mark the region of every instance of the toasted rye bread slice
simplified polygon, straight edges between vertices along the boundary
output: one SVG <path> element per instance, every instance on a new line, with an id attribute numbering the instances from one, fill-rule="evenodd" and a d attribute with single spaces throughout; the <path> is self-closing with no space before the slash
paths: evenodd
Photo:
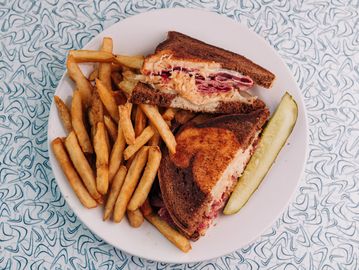
<path id="1" fill-rule="evenodd" d="M 272 85 L 275 78 L 274 74 L 243 56 L 227 50 L 211 45 L 181 33 L 169 30 L 167 39 L 158 45 L 154 54 L 148 56 L 145 60 L 143 70 L 150 69 L 151 67 L 151 63 L 158 61 L 164 54 L 170 54 L 172 59 L 181 60 L 191 62 L 199 62 L 218 63 L 221 68 L 236 71 L 250 77 L 256 84 L 269 89 Z"/>
<path id="2" fill-rule="evenodd" d="M 248 103 L 237 100 L 231 101 L 222 101 L 214 102 L 209 104 L 201 105 L 197 105 L 192 103 L 187 100 L 176 94 L 168 93 L 155 89 L 149 85 L 139 82 L 133 90 L 131 96 L 130 101 L 135 104 L 148 104 L 157 105 L 161 107 L 170 107 L 198 112 L 217 113 L 227 114 L 240 113 L 248 113 L 256 110 L 261 109 L 266 107 L 264 102 L 257 97 L 253 102 Z"/>
<path id="3" fill-rule="evenodd" d="M 253 146 L 254 140 L 270 115 L 268 109 L 261 109 L 248 114 L 225 115 L 206 120 L 199 121 L 199 124 L 193 123 L 188 123 L 184 128 L 179 130 L 176 136 L 177 143 L 176 154 L 171 156 L 166 148 L 163 149 L 163 156 L 159 171 L 159 179 L 160 187 L 165 206 L 175 224 L 184 235 L 189 238 L 195 240 L 200 236 L 198 232 L 199 225 L 203 223 L 204 215 L 213 201 L 213 191 L 219 181 L 229 181 L 223 178 L 225 170 L 230 167 L 230 172 L 243 173 L 236 171 L 236 167 L 241 167 L 236 162 L 236 157 L 240 156 L 243 152 Z M 219 199 L 224 192 L 227 198 L 234 186 L 232 181 L 233 186 L 220 188 Z"/>

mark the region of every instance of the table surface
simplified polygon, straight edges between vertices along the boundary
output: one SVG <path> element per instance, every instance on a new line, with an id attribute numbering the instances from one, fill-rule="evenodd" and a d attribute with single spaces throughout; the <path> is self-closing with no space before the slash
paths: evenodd
<path id="1" fill-rule="evenodd" d="M 359 72 L 359 0 L 305 1 L 273 1 L 269 0 L 235 1 L 209 1 L 199 0 L 177 1 L 66 1 L 58 0 L 36 1 L 5 1 L 0 2 L 0 269 L 250 269 L 358 269 L 359 243 Z M 252 244 L 233 253 L 210 261 L 186 265 L 164 264 L 131 256 L 105 243 L 85 227 L 72 212 L 59 191 L 48 161 L 47 136 L 47 123 L 51 101 L 58 82 L 65 71 L 65 62 L 67 50 L 81 48 L 105 28 L 132 15 L 154 9 L 170 7 L 188 7 L 213 11 L 238 21 L 265 38 L 279 53 L 290 68 L 304 96 L 310 129 L 309 146 L 309 155 L 303 179 L 289 206 L 273 226 Z"/>

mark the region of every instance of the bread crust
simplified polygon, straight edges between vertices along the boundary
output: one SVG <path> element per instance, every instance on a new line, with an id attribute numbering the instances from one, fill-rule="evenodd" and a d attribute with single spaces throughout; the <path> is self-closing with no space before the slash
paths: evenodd
<path id="1" fill-rule="evenodd" d="M 146 84 L 139 82 L 135 87 L 132 92 L 131 96 L 130 101 L 135 104 L 146 104 L 157 105 L 161 107 L 168 107 L 170 106 L 172 101 L 178 95 L 174 94 L 168 94 L 154 88 Z"/>

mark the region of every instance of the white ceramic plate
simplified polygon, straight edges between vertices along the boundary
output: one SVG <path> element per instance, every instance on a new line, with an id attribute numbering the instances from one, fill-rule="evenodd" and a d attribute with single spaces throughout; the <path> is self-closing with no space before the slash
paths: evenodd
<path id="1" fill-rule="evenodd" d="M 281 152 L 275 163 L 259 188 L 240 212 L 232 216 L 221 216 L 216 220 L 216 225 L 209 229 L 206 236 L 192 243 L 192 250 L 186 254 L 181 252 L 160 234 L 156 229 L 146 222 L 138 229 L 131 228 L 126 220 L 118 224 L 102 221 L 102 207 L 90 210 L 85 209 L 80 203 L 69 185 L 56 160 L 50 147 L 49 154 L 53 172 L 62 193 L 68 203 L 75 213 L 89 229 L 110 244 L 128 253 L 145 258 L 158 261 L 182 263 L 206 260 L 226 254 L 245 246 L 260 236 L 278 217 L 286 207 L 301 177 L 307 154 L 307 126 L 305 109 L 300 92 L 289 70 L 276 52 L 262 38 L 239 23 L 218 14 L 188 9 L 163 9 L 134 16 L 120 22 L 105 30 L 83 48 L 88 49 L 99 49 L 103 37 L 108 36 L 112 37 L 114 42 L 114 52 L 124 54 L 147 54 L 152 52 L 158 43 L 164 40 L 168 30 L 176 30 L 217 46 L 239 53 L 270 70 L 278 76 L 272 89 L 267 90 L 256 87 L 253 92 L 264 100 L 272 112 L 280 100 L 285 91 L 289 91 L 299 105 L 299 114 L 297 122 L 288 143 Z M 61 123 L 54 104 L 52 103 L 49 119 L 48 134 L 49 143 L 56 137 L 65 135 L 65 131 Z M 69 103 L 74 85 L 65 73 L 55 93 Z M 83 65 L 83 69 L 86 74 L 90 71 L 90 66 Z"/>

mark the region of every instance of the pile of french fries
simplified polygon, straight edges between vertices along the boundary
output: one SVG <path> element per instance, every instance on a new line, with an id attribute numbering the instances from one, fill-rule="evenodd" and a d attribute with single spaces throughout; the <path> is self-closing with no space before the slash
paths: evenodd
<path id="1" fill-rule="evenodd" d="M 176 140 L 170 129 L 172 119 L 178 117 L 179 121 L 186 116 L 170 108 L 161 114 L 156 106 L 143 104 L 137 105 L 131 104 L 128 99 L 137 82 L 138 74 L 143 62 L 144 56 L 126 56 L 113 54 L 113 42 L 111 38 L 104 37 L 100 51 L 80 50 L 70 51 L 67 60 L 67 68 L 68 74 L 75 84 L 70 108 L 59 96 L 54 97 L 60 118 L 68 135 L 64 138 L 58 137 L 52 141 L 52 148 L 56 158 L 75 193 L 85 208 L 93 208 L 100 205 L 104 206 L 103 217 L 104 221 L 111 219 L 115 222 L 121 222 L 126 215 L 131 226 L 138 227 L 146 220 L 156 227 L 164 236 L 184 252 L 188 252 L 191 248 L 189 241 L 159 217 L 152 209 L 148 199 L 148 195 L 156 178 L 162 155 L 159 145 L 161 139 L 172 154 L 176 151 Z M 94 63 L 94 69 L 87 78 L 78 65 L 84 62 Z"/>

